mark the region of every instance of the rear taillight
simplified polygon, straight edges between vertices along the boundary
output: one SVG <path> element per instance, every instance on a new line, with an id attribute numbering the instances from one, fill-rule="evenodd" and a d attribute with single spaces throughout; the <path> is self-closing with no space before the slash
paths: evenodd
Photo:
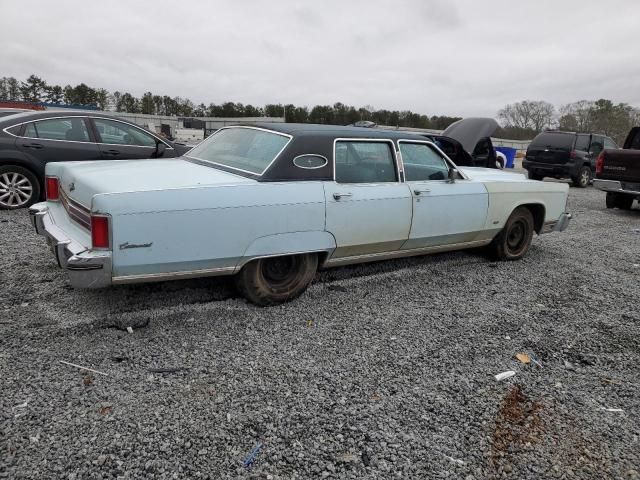
<path id="1" fill-rule="evenodd" d="M 46 197 L 47 201 L 59 201 L 59 178 L 51 176 L 47 176 L 45 185 L 46 193 Z"/>
<path id="2" fill-rule="evenodd" d="M 571 159 L 575 159 L 577 155 L 576 151 L 575 150 L 571 150 L 573 151 L 570 151 L 570 157 Z"/>
<path id="3" fill-rule="evenodd" d="M 109 224 L 109 217 L 104 216 L 91 215 L 91 229 L 92 247 L 95 249 L 108 249 L 110 245 Z"/>
<path id="4" fill-rule="evenodd" d="M 601 152 L 598 157 L 596 161 L 596 175 L 601 175 L 603 172 L 604 165 L 604 161 L 605 157 L 604 156 L 604 152 Z"/>

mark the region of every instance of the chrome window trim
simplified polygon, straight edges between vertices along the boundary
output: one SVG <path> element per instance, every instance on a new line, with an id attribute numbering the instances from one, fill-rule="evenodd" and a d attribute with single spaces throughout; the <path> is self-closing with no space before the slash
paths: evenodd
<path id="1" fill-rule="evenodd" d="M 187 152 L 188 153 L 208 141 L 220 132 L 229 129 L 248 129 L 261 131 L 276 134 L 288 138 L 288 140 L 282 148 L 275 156 L 269 164 L 265 167 L 261 173 L 254 172 L 238 168 L 208 160 L 186 154 L 182 156 L 214 165 L 245 173 L 255 176 L 262 176 L 276 161 L 291 142 L 294 136 L 292 135 L 264 128 L 249 126 L 227 126 L 219 129 L 202 142 L 197 145 Z"/>
<path id="2" fill-rule="evenodd" d="M 351 137 L 347 138 L 340 137 L 334 139 L 333 146 L 333 174 L 332 179 L 334 183 L 341 185 L 387 185 L 391 184 L 404 183 L 401 174 L 400 164 L 395 144 L 392 139 L 360 138 L 355 138 Z M 374 182 L 352 183 L 341 183 L 336 181 L 336 147 L 338 141 L 351 142 L 358 142 L 362 143 L 375 142 L 385 142 L 390 144 L 396 171 L 396 182 Z"/>
<path id="3" fill-rule="evenodd" d="M 50 117 L 27 121 L 18 123 L 7 127 L 2 131 L 16 138 L 21 138 L 33 140 L 44 140 L 49 141 L 71 143 L 93 144 L 97 143 L 90 140 L 86 141 L 66 140 L 51 139 L 47 138 L 34 137 L 15 135 L 9 132 L 8 133 L 8 129 L 28 124 L 33 123 L 49 120 L 53 120 L 71 118 L 87 118 L 86 116 L 78 115 L 71 115 L 73 116 L 55 117 Z M 89 133 L 88 129 L 86 133 Z"/>
<path id="4" fill-rule="evenodd" d="M 322 168 L 326 166 L 329 162 L 327 158 L 325 156 L 317 154 L 303 154 L 295 157 L 292 161 L 293 165 L 297 167 L 303 169 L 312 170 Z M 324 160 L 324 162 L 322 165 L 311 167 L 303 166 L 296 164 L 296 160 L 302 157 L 313 157 L 320 158 Z"/>
<path id="5" fill-rule="evenodd" d="M 138 129 L 165 144 L 167 148 L 173 150 L 173 147 L 164 140 L 143 129 L 139 126 L 130 122 L 107 117 L 101 117 L 93 115 L 68 115 L 66 116 L 57 116 L 38 119 L 21 122 L 5 127 L 2 131 L 11 136 L 17 138 L 23 138 L 33 140 L 42 140 L 58 142 L 73 143 L 80 143 L 84 144 L 88 143 L 98 145 L 113 145 L 144 148 L 152 148 L 154 147 L 124 144 L 113 144 L 101 142 L 65 140 L 47 139 L 15 135 L 8 131 L 8 129 L 27 124 L 47 120 L 73 118 L 81 118 L 104 119 L 123 123 Z"/>
<path id="6" fill-rule="evenodd" d="M 443 159 L 448 165 L 450 169 L 452 168 L 456 170 L 461 177 L 465 180 L 468 180 L 468 178 L 454 163 L 434 142 L 426 140 L 398 139 L 397 141 L 399 150 L 401 143 L 413 143 L 430 145 L 441 155 Z M 415 182 L 422 181 L 440 181 L 438 180 L 411 180 Z M 407 180 L 405 177 L 405 183 Z M 405 175 L 406 178 L 406 172 Z"/>

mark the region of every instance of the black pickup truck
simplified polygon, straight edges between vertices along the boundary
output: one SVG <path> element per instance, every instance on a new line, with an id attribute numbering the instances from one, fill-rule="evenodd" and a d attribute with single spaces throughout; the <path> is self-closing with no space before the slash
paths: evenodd
<path id="1" fill-rule="evenodd" d="M 640 200 L 640 127 L 634 127 L 629 133 L 622 149 L 602 151 L 596 162 L 596 177 L 593 182 L 594 187 L 607 192 L 606 201 L 607 208 L 631 209 L 634 199 Z"/>

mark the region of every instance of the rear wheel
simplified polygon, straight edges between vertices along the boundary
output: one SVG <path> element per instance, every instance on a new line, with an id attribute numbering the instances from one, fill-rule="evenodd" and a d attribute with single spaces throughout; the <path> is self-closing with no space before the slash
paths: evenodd
<path id="1" fill-rule="evenodd" d="M 501 232 L 496 237 L 489 246 L 492 256 L 499 260 L 517 260 L 523 257 L 527 252 L 531 244 L 534 230 L 534 220 L 531 211 L 525 207 L 517 207 L 510 216 Z"/>
<path id="2" fill-rule="evenodd" d="M 583 166 L 579 171 L 577 176 L 572 178 L 574 186 L 581 188 L 586 188 L 589 184 L 591 180 L 591 170 L 588 166 Z"/>
<path id="3" fill-rule="evenodd" d="M 236 282 L 240 291 L 245 298 L 256 305 L 263 306 L 275 305 L 295 298 L 304 292 L 313 279 L 317 270 L 318 260 L 317 254 L 302 254 L 258 259 L 246 264 L 236 278 Z"/>
<path id="4" fill-rule="evenodd" d="M 634 197 L 630 195 L 623 194 L 612 192 L 607 192 L 606 199 L 606 207 L 610 209 L 613 208 L 618 208 L 624 210 L 631 210 L 634 198 Z"/>
<path id="5" fill-rule="evenodd" d="M 616 203 L 617 208 L 624 210 L 631 210 L 634 199 L 634 196 L 621 194 L 617 196 Z"/>
<path id="6" fill-rule="evenodd" d="M 40 193 L 40 187 L 37 178 L 31 171 L 19 166 L 8 165 L 0 167 L 0 209 L 16 209 L 29 207 L 39 199 Z"/>

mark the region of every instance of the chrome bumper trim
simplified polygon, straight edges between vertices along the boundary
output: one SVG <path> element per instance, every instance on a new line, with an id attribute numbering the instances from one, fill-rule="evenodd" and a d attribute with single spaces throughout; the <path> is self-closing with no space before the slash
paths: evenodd
<path id="1" fill-rule="evenodd" d="M 620 181 L 595 179 L 593 181 L 593 187 L 603 191 L 610 192 L 631 194 L 634 195 L 640 195 L 640 191 L 633 190 L 629 190 L 625 189 Z"/>
<path id="2" fill-rule="evenodd" d="M 59 266 L 68 271 L 70 282 L 73 287 L 80 288 L 99 288 L 110 286 L 112 282 L 111 274 L 112 270 L 111 252 L 104 251 L 91 251 L 67 236 L 67 234 L 54 223 L 46 203 L 40 203 L 30 207 L 29 214 L 36 233 L 45 237 L 53 252 Z"/>
<path id="3" fill-rule="evenodd" d="M 555 232 L 562 232 L 567 229 L 572 218 L 572 214 L 565 212 L 556 220 L 551 221 L 544 224 L 539 234 L 543 234 Z"/>

